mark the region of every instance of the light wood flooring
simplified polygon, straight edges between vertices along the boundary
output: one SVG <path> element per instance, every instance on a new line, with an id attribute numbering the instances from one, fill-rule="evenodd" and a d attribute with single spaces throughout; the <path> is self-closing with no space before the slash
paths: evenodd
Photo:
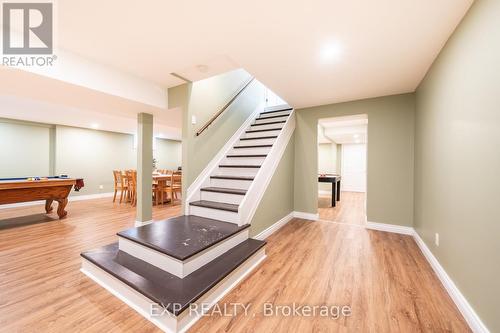
<path id="1" fill-rule="evenodd" d="M 337 202 L 336 207 L 331 207 L 331 196 L 320 195 L 318 199 L 318 211 L 320 219 L 340 223 L 344 223 L 360 225 L 364 225 L 366 222 L 365 193 L 357 192 L 341 192 L 341 200 Z"/>
<path id="2" fill-rule="evenodd" d="M 268 239 L 267 251 L 268 257 L 251 275 L 218 303 L 222 305 L 234 302 L 251 303 L 247 317 L 240 310 L 235 318 L 216 315 L 203 318 L 192 327 L 191 332 L 469 332 L 466 324 L 411 237 L 366 230 L 360 226 L 320 221 L 316 222 L 295 219 Z M 160 332 L 157 328 L 80 272 L 80 252 L 116 241 L 115 233 L 134 224 L 134 210 L 127 205 L 112 204 L 109 198 L 68 203 L 68 219 L 0 230 L 0 332 Z M 263 305 L 266 301 L 277 305 L 349 305 L 353 315 L 337 319 L 314 317 L 263 317 Z M 40 213 L 42 206 L 0 210 L 0 224 L 16 216 Z M 180 214 L 180 206 L 154 208 L 154 220 Z"/>

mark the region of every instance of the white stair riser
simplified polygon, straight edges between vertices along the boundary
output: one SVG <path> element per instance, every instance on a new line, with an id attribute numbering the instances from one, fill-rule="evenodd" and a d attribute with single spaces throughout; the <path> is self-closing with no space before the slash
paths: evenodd
<path id="1" fill-rule="evenodd" d="M 157 267 L 178 277 L 183 278 L 205 265 L 226 252 L 235 246 L 248 239 L 249 233 L 248 229 L 244 229 L 238 233 L 220 242 L 184 261 L 181 261 L 165 254 L 119 236 L 119 249 L 131 255 Z"/>
<path id="2" fill-rule="evenodd" d="M 237 212 L 233 212 L 215 209 L 209 208 L 190 205 L 189 212 L 190 215 L 200 216 L 203 217 L 232 223 L 239 224 L 239 217 Z"/>
<path id="3" fill-rule="evenodd" d="M 289 115 L 285 115 L 278 117 L 272 116 L 273 118 L 268 117 L 259 119 L 256 119 L 255 122 L 257 124 L 266 123 L 276 121 L 283 121 L 287 120 L 288 116 Z M 266 119 L 267 118 L 269 119 Z"/>
<path id="4" fill-rule="evenodd" d="M 234 148 L 230 151 L 229 155 L 247 155 L 264 154 L 268 154 L 272 147 L 256 147 L 248 148 L 244 147 L 246 148 Z"/>
<path id="5" fill-rule="evenodd" d="M 240 140 L 237 145 L 240 146 L 256 145 L 273 144 L 276 140 L 276 138 L 271 138 L 267 139 L 263 139 L 247 140 Z"/>
<path id="6" fill-rule="evenodd" d="M 221 168 L 219 167 L 216 172 L 217 175 L 232 176 L 255 176 L 259 170 L 259 168 Z"/>
<path id="7" fill-rule="evenodd" d="M 242 136 L 245 138 L 251 138 L 265 136 L 277 136 L 282 131 L 280 130 L 274 130 L 274 131 L 256 132 L 246 133 Z"/>
<path id="8" fill-rule="evenodd" d="M 244 197 L 244 195 L 217 192 L 205 191 L 201 191 L 201 200 L 205 200 L 224 203 L 233 204 L 240 204 Z"/>
<path id="9" fill-rule="evenodd" d="M 264 109 L 264 111 L 270 111 L 281 110 L 288 109 L 292 108 L 286 103 L 282 104 L 269 106 L 266 106 Z"/>
<path id="10" fill-rule="evenodd" d="M 231 188 L 240 189 L 245 189 L 245 190 L 249 188 L 252 182 L 252 181 L 241 180 L 225 179 L 221 179 L 211 178 L 210 181 L 210 186 L 215 187 Z"/>
<path id="11" fill-rule="evenodd" d="M 277 116 L 285 115 L 287 116 L 289 115 L 291 111 L 289 110 L 285 110 L 287 111 L 283 111 L 277 112 L 260 114 L 259 118 L 264 118 L 268 117 Z"/>
<path id="12" fill-rule="evenodd" d="M 251 126 L 250 125 L 249 130 L 259 130 L 276 129 L 281 129 L 284 125 L 286 123 L 277 123 L 275 124 L 268 124 L 257 126 Z"/>
<path id="13" fill-rule="evenodd" d="M 265 159 L 265 157 L 239 157 L 235 158 L 225 158 L 222 163 L 222 164 L 227 165 L 262 165 Z"/>

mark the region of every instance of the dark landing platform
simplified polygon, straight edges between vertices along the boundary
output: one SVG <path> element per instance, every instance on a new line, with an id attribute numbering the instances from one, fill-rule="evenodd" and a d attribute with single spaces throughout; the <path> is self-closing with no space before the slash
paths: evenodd
<path id="1" fill-rule="evenodd" d="M 143 226 L 129 229 L 119 232 L 117 235 L 175 258 L 183 261 L 213 245 L 249 227 L 250 225 L 239 226 L 235 224 L 191 215 L 187 216 L 183 215 L 165 220 L 156 222 Z"/>
<path id="2" fill-rule="evenodd" d="M 197 300 L 265 245 L 264 241 L 248 239 L 199 269 L 182 279 L 177 277 L 143 261 L 118 250 L 118 244 L 114 243 L 99 249 L 82 253 L 81 256 L 153 301 L 164 306 L 170 312 L 177 316 L 190 306 L 189 305 Z M 178 304 L 178 308 L 174 308 L 174 304 Z"/>

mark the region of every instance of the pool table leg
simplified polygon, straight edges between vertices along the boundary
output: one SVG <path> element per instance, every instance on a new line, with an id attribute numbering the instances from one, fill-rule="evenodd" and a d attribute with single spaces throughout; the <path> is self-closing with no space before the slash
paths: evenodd
<path id="1" fill-rule="evenodd" d="M 65 210 L 65 208 L 68 202 L 68 199 L 66 198 L 62 199 L 58 199 L 58 206 L 57 213 L 59 217 L 59 219 L 62 219 L 66 217 L 67 213 Z"/>
<path id="2" fill-rule="evenodd" d="M 52 199 L 48 199 L 46 200 L 45 209 L 47 214 L 51 213 L 53 209 L 52 206 L 53 201 Z"/>

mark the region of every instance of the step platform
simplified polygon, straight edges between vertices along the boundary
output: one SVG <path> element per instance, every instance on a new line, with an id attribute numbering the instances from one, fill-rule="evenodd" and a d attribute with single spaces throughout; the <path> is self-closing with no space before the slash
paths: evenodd
<path id="1" fill-rule="evenodd" d="M 185 277 L 242 242 L 248 239 L 249 225 L 238 226 L 237 224 L 191 215 L 187 216 L 183 215 L 143 226 L 129 229 L 117 233 L 119 240 L 119 250 L 151 264 L 163 270 L 180 278 Z"/>
<path id="2" fill-rule="evenodd" d="M 180 278 L 123 251 L 119 249 L 118 242 L 95 250 L 82 253 L 82 272 L 130 306 L 165 332 L 182 332 L 186 330 L 198 319 L 203 315 L 202 309 L 207 310 L 235 286 L 265 258 L 265 242 L 252 239 L 248 239 L 241 243 L 184 278 Z"/>

